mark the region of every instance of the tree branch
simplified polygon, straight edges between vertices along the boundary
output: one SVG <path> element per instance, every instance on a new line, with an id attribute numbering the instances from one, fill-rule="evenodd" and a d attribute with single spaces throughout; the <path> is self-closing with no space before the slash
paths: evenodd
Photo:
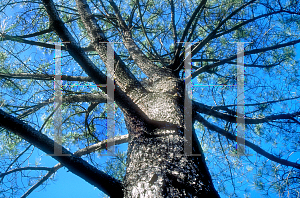
<path id="1" fill-rule="evenodd" d="M 72 103 L 79 102 L 93 102 L 106 103 L 107 98 L 106 95 L 100 92 L 101 93 L 95 94 L 85 94 L 75 95 L 63 96 L 62 98 L 62 102 Z M 45 100 L 45 101 L 31 107 L 32 108 L 19 115 L 18 116 L 19 119 L 23 118 L 37 111 L 43 107 L 49 104 L 54 102 L 54 98 L 50 98 L 52 99 Z"/>
<path id="2" fill-rule="evenodd" d="M 113 0 L 108 0 L 110 4 L 113 8 L 113 9 L 116 14 L 116 16 L 120 25 L 121 30 L 122 29 L 126 29 L 128 28 L 124 20 L 123 21 L 123 17 L 121 15 L 117 6 Z"/>
<path id="3" fill-rule="evenodd" d="M 277 63 L 275 63 L 267 65 L 262 65 L 248 64 L 244 64 L 244 67 L 252 67 L 263 68 L 267 68 L 277 66 L 281 64 L 284 60 L 281 60 Z M 220 61 L 219 59 L 192 59 L 192 62 L 213 62 Z M 229 61 L 225 63 L 229 64 L 232 64 L 237 65 L 237 62 L 236 62 Z M 197 67 L 193 66 L 193 68 L 198 69 L 202 67 Z"/>
<path id="4" fill-rule="evenodd" d="M 219 29 L 230 19 L 244 8 L 252 3 L 256 1 L 257 0 L 252 0 L 247 3 L 244 4 L 238 8 L 228 15 L 225 19 L 221 21 L 215 29 L 205 38 L 197 45 L 194 48 L 191 53 L 192 53 L 192 56 L 199 52 L 210 40 L 214 37 Z M 180 70 L 183 65 L 183 62 L 181 62 L 176 70 Z M 179 58 L 178 60 L 184 60 L 183 56 L 185 55 L 182 53 Z M 181 52 L 178 52 L 178 56 L 179 54 Z"/>
<path id="5" fill-rule="evenodd" d="M 105 193 L 112 197 L 123 197 L 122 185 L 119 181 L 110 176 L 94 167 L 88 163 L 84 160 L 68 151 L 66 148 L 62 147 L 62 154 L 68 154 L 71 156 L 51 156 L 55 159 L 61 163 L 69 169 L 73 173 L 95 186 Z M 0 110 L 0 126 L 14 133 L 28 142 L 32 144 L 47 154 L 53 154 L 54 150 L 54 141 L 22 121 Z"/>
<path id="6" fill-rule="evenodd" d="M 2 41 L 8 40 L 17 42 L 32 45 L 47 48 L 51 49 L 55 49 L 55 45 L 46 43 L 38 42 L 24 39 L 22 39 L 27 37 L 23 36 L 10 36 L 6 34 L 1 34 L 0 36 Z M 87 52 L 90 51 L 94 51 L 94 50 L 88 47 L 82 49 Z M 67 51 L 68 50 L 65 46 L 61 46 L 61 50 Z"/>
<path id="7" fill-rule="evenodd" d="M 196 17 L 196 18 L 192 27 L 191 26 L 191 30 L 187 39 L 187 42 L 190 42 L 191 39 L 194 34 L 194 32 L 197 26 L 198 22 L 199 19 L 201 15 L 200 15 L 202 12 L 204 8 L 204 6 L 202 9 Z"/>
<path id="8" fill-rule="evenodd" d="M 244 106 L 257 106 L 267 104 L 275 103 L 284 101 L 297 99 L 300 98 L 300 96 L 292 98 L 287 98 L 279 100 L 276 100 L 264 102 L 258 103 L 248 104 L 244 104 Z M 214 106 L 210 108 L 217 110 L 220 109 L 225 109 L 226 111 L 227 107 L 234 107 L 238 105 L 235 104 L 233 105 L 218 106 Z"/>
<path id="9" fill-rule="evenodd" d="M 113 145 L 108 143 L 113 141 L 112 139 L 108 139 L 110 140 L 105 140 L 95 144 L 79 150 L 74 153 L 72 153 L 76 156 L 80 157 L 87 154 L 94 152 L 97 150 L 103 149 L 107 148 L 107 145 Z M 48 179 L 59 169 L 64 166 L 60 163 L 58 163 L 40 180 L 35 184 L 25 193 L 23 195 L 21 198 L 25 198 L 26 197 L 38 187 Z M 128 142 L 128 134 L 125 135 L 114 137 L 114 140 L 115 145 L 118 145 L 123 143 Z"/>
<path id="10" fill-rule="evenodd" d="M 19 154 L 18 155 L 9 165 L 5 171 L 6 173 L 10 168 L 10 166 L 11 168 L 13 164 L 16 163 L 19 158 L 28 150 L 29 150 L 29 149 L 32 145 L 31 144 L 28 146 Z M 1 184 L 4 178 L 3 176 L 0 181 Z"/>
<path id="11" fill-rule="evenodd" d="M 10 36 L 6 34 L 1 34 L 0 37 L 2 37 L 1 41 L 9 40 L 11 41 L 15 41 L 21 43 L 29 44 L 32 45 L 46 48 L 55 49 L 55 45 L 51 44 L 44 43 L 40 42 L 32 41 L 21 38 L 23 37 L 15 36 Z M 63 46 L 61 46 L 62 51 L 67 49 Z"/>
<path id="12" fill-rule="evenodd" d="M 237 123 L 237 117 L 235 116 L 230 115 L 213 110 L 213 108 L 198 102 L 193 101 L 193 107 L 197 112 L 207 114 L 205 115 L 210 115 L 232 123 Z M 288 114 L 282 114 L 266 116 L 265 118 L 245 118 L 245 124 L 255 124 L 264 123 L 276 120 L 283 119 L 291 119 L 291 117 L 296 117 L 300 115 L 300 112 L 294 112 L 296 113 Z"/>
<path id="13" fill-rule="evenodd" d="M 50 25 L 58 35 L 62 41 L 63 42 L 71 42 L 67 44 L 68 50 L 70 54 L 74 59 L 82 68 L 93 80 L 96 84 L 106 84 L 106 75 L 103 74 L 94 64 L 83 51 L 81 47 L 79 45 L 75 40 L 69 31 L 65 26 L 64 22 L 60 19 L 59 15 L 52 0 L 43 0 L 44 7 L 45 7 L 49 17 Z"/>
<path id="14" fill-rule="evenodd" d="M 0 174 L 0 178 L 12 173 L 20 171 L 29 170 L 45 170 L 49 171 L 52 169 L 48 167 L 20 167 L 22 168 L 18 168 L 10 170 L 4 173 L 2 173 Z"/>
<path id="15" fill-rule="evenodd" d="M 131 12 L 128 22 L 128 27 L 130 31 L 133 27 L 132 24 L 133 22 L 134 14 L 137 8 L 137 5 L 135 4 Z"/>
<path id="16" fill-rule="evenodd" d="M 142 94 L 142 92 L 146 92 L 146 90 L 130 71 L 123 63 L 121 59 L 115 54 L 114 58 L 116 59 L 115 64 L 115 71 L 117 84 L 115 87 L 114 98 L 117 104 L 122 110 L 126 114 L 130 116 L 137 116 L 137 115 L 145 120 L 149 119 L 144 112 L 134 103 L 130 97 Z M 96 66 L 88 57 L 83 51 L 65 26 L 63 22 L 60 18 L 54 4 L 52 0 L 43 0 L 43 3 L 49 16 L 50 23 L 53 27 L 56 33 L 58 34 L 62 41 L 68 41 L 68 51 L 74 59 L 81 67 L 92 79 L 96 84 L 106 84 L 106 77 Z M 97 24 L 97 22 L 92 14 L 86 1 L 76 0 L 77 5 L 79 13 L 91 39 L 91 43 L 94 48 L 98 53 L 104 62 L 106 59 L 107 45 L 101 42 L 108 42 L 104 34 Z M 106 88 L 100 87 L 104 91 L 106 91 Z M 109 68 L 112 66 L 108 65 L 106 66 Z"/>
<path id="17" fill-rule="evenodd" d="M 28 38 L 37 36 L 52 32 L 54 30 L 51 28 L 49 28 L 44 30 L 30 34 L 19 36 L 17 37 L 22 38 Z"/>
<path id="18" fill-rule="evenodd" d="M 9 78 L 22 79 L 26 79 L 43 80 L 54 80 L 54 76 L 56 75 L 43 74 L 39 74 L 23 73 L 13 74 L 15 73 L 1 73 L 0 71 L 0 78 Z M 61 75 L 61 80 L 72 81 L 77 81 L 92 82 L 92 79 L 89 77 L 73 76 Z"/>
<path id="19" fill-rule="evenodd" d="M 125 23 L 122 17 L 118 8 L 114 2 L 113 0 L 109 0 L 109 2 L 113 8 L 122 27 L 122 37 L 124 45 L 128 51 L 130 55 L 134 61 L 143 72 L 146 76 L 153 78 L 153 80 L 155 80 L 159 78 L 161 78 L 161 76 L 166 76 L 171 75 L 171 70 L 164 69 L 159 67 L 151 62 L 149 59 L 138 46 L 134 41 L 132 38 L 131 32 Z"/>
<path id="20" fill-rule="evenodd" d="M 161 64 L 165 66 L 165 64 L 161 57 L 157 52 L 151 41 L 149 39 L 146 31 L 144 26 L 143 19 L 143 18 L 140 7 L 139 0 L 136 0 L 138 8 L 140 18 L 142 30 L 146 38 L 148 43 L 153 51 L 154 51 L 155 55 L 155 57 L 159 59 Z"/>
<path id="21" fill-rule="evenodd" d="M 86 112 L 85 119 L 84 124 L 85 122 L 85 127 L 88 131 L 89 135 L 90 135 L 95 138 L 95 141 L 96 139 L 99 143 L 99 139 L 91 132 L 90 127 L 88 121 L 88 119 L 90 112 L 98 106 L 99 102 L 91 102 L 91 103 L 87 109 Z"/>
<path id="22" fill-rule="evenodd" d="M 56 171 L 62 167 L 64 166 L 60 163 L 59 163 L 57 164 L 52 168 L 51 169 L 44 177 L 35 184 L 27 191 L 21 196 L 21 198 L 25 198 L 38 187 L 53 175 Z"/>
<path id="23" fill-rule="evenodd" d="M 273 46 L 247 51 L 244 52 L 244 56 L 254 54 L 260 53 L 264 52 L 281 48 L 297 44 L 298 43 L 300 43 L 300 39 L 296 40 L 281 44 L 278 44 Z M 226 63 L 231 61 L 232 60 L 236 59 L 239 54 L 238 55 L 234 55 L 228 58 L 224 59 L 212 64 L 208 65 L 205 66 L 198 69 L 192 73 L 192 79 L 194 78 L 201 73 L 205 72 L 220 65 L 222 65 Z"/>
<path id="24" fill-rule="evenodd" d="M 258 146 L 246 140 L 241 137 L 238 137 L 243 141 L 245 141 L 245 145 L 247 146 L 259 154 L 267 158 L 272 161 L 276 162 L 283 165 L 290 166 L 295 168 L 300 169 L 300 164 L 295 163 L 284 159 L 279 158 L 269 153 L 262 149 Z M 210 130 L 216 131 L 218 133 L 222 135 L 231 140 L 236 141 L 236 136 L 210 123 L 201 116 L 198 114 L 194 114 L 196 120 L 197 120 Z"/>
<path id="25" fill-rule="evenodd" d="M 172 67 L 172 69 L 174 69 L 178 70 L 178 66 L 177 64 L 181 59 L 183 57 L 179 56 L 183 45 L 184 40 L 187 35 L 190 28 L 193 22 L 198 14 L 200 15 L 205 5 L 207 1 L 208 0 L 202 0 L 195 10 L 194 11 L 185 28 L 183 32 L 182 36 L 180 40 L 180 44 L 179 42 L 178 47 L 176 50 Z M 200 9 L 201 9 L 202 9 L 201 12 Z M 200 12 L 199 14 L 199 10 Z"/>
<path id="26" fill-rule="evenodd" d="M 173 34 L 174 46 L 175 51 L 177 48 L 177 33 L 175 21 L 175 12 L 174 1 L 172 0 L 170 0 L 171 12 L 171 21 Z M 206 0 L 202 0 L 204 1 Z"/>
<path id="27" fill-rule="evenodd" d="M 218 34 L 217 34 L 212 38 L 217 38 L 221 36 L 229 33 L 233 31 L 238 29 L 243 26 L 258 19 L 269 16 L 280 13 L 284 12 L 280 10 L 280 11 L 271 12 L 266 14 L 263 14 L 248 20 L 244 21 L 241 23 L 237 25 L 230 29 Z"/>
<path id="28" fill-rule="evenodd" d="M 122 144 L 128 142 L 128 134 L 120 136 L 119 136 L 106 140 L 104 140 L 93 145 L 86 147 L 75 152 L 74 155 L 79 156 L 86 155 L 90 153 L 94 152 L 98 150 L 105 149 L 107 148 L 107 145 L 112 145 L 112 144 L 114 140 L 114 145 L 117 145 Z"/>
<path id="29" fill-rule="evenodd" d="M 199 52 L 211 39 L 213 39 L 219 29 L 229 20 L 235 15 L 241 11 L 242 9 L 246 7 L 252 3 L 253 3 L 257 0 L 252 0 L 247 3 L 244 4 L 238 8 L 228 15 L 225 19 L 221 21 L 215 29 L 204 39 L 197 45 L 195 47 L 192 51 L 192 56 Z"/>
<path id="30" fill-rule="evenodd" d="M 81 18 L 89 35 L 91 39 L 90 43 L 97 52 L 103 61 L 106 62 L 107 56 L 107 45 L 109 42 L 102 30 L 97 23 L 89 8 L 89 6 L 85 0 L 76 0 L 77 7 Z M 127 90 L 137 89 L 142 90 L 142 87 L 140 83 L 126 66 L 120 57 L 114 52 L 114 60 L 115 76 L 116 82 L 121 89 L 126 91 Z M 111 65 L 107 65 L 107 68 L 111 67 Z M 103 83 L 96 83 L 99 84 L 105 84 Z"/>

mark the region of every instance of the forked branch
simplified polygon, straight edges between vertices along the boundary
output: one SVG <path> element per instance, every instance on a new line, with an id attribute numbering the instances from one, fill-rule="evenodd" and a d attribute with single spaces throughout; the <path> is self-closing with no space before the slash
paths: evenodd
<path id="1" fill-rule="evenodd" d="M 120 181 L 99 170 L 84 160 L 68 151 L 66 148 L 62 147 L 62 154 L 67 154 L 70 156 L 65 156 L 53 155 L 52 157 L 67 167 L 70 171 L 98 188 L 102 191 L 110 196 L 115 197 L 123 197 L 122 185 Z M 0 111 L 0 126 L 14 133 L 26 141 L 32 144 L 47 154 L 53 154 L 54 150 L 54 141 L 45 135 L 36 130 L 29 125 L 18 119 L 12 116 L 1 110 Z"/>
<path id="2" fill-rule="evenodd" d="M 90 146 L 86 147 L 75 152 L 74 155 L 80 157 L 96 151 L 99 150 L 108 148 L 107 147 L 107 145 L 112 145 L 107 143 L 111 143 L 114 141 L 114 144 L 117 145 L 124 143 L 126 143 L 128 140 L 128 134 L 125 134 L 127 135 L 118 136 L 113 139 L 105 140 Z M 60 163 L 58 163 L 40 180 L 35 184 L 26 192 L 25 192 L 21 198 L 25 198 L 26 197 L 38 187 L 41 185 L 48 179 L 59 169 L 64 166 Z"/>

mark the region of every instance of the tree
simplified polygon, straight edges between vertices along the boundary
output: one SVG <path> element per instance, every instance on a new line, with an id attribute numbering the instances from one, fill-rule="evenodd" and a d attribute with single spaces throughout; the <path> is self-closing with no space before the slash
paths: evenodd
<path id="1" fill-rule="evenodd" d="M 273 191 L 282 196 L 299 197 L 299 127 L 299 68 L 295 53 L 299 38 L 299 6 L 296 1 L 238 0 L 209 1 L 203 0 L 179 1 L 138 1 L 101 1 L 86 0 L 64 1 L 43 0 L 39 1 L 10 1 L 1 2 L 2 23 L 1 30 L 1 105 L 0 116 L 2 157 L 4 165 L 1 169 L 1 192 L 14 196 L 26 188 L 25 197 L 51 177 L 60 168 L 64 166 L 111 197 L 219 197 L 219 193 L 229 197 L 238 196 L 238 190 L 248 192 L 244 185 L 251 182 L 267 195 Z M 54 63 L 50 61 L 56 44 L 48 42 L 62 42 L 62 80 L 67 83 L 61 88 L 63 94 L 61 110 L 62 122 L 62 153 L 67 156 L 52 155 L 60 163 L 53 167 L 26 166 L 23 159 L 31 149 L 37 148 L 48 154 L 54 154 L 55 137 L 52 132 L 55 127 L 54 91 L 52 84 L 55 77 Z M 101 170 L 94 156 L 103 154 L 102 150 L 113 140 L 116 145 L 128 142 L 125 178 L 120 182 L 120 173 Z M 234 129 L 244 124 L 239 121 L 237 87 L 239 77 L 237 69 L 241 63 L 237 58 L 243 55 L 245 60 L 244 113 L 245 135 L 237 138 L 246 146 L 246 150 L 241 143 L 235 150 L 237 136 Z M 121 130 L 121 135 L 107 141 L 104 126 L 109 121 L 110 111 L 104 106 L 113 96 L 116 106 L 116 128 L 125 122 L 127 130 Z M 35 178 L 36 182 L 31 182 L 23 188 L 6 178 L 11 175 L 20 173 L 25 177 Z M 112 49 L 114 56 L 112 77 L 108 77 L 110 70 L 108 50 Z M 194 96 L 192 103 L 187 85 L 191 81 L 202 86 L 193 87 Z M 244 54 L 236 50 L 236 44 L 229 42 L 245 42 Z M 186 61 L 188 55 L 192 56 L 192 74 L 190 78 Z M 33 176 L 28 170 L 48 172 L 43 176 Z M 244 178 L 251 173 L 256 177 L 248 183 Z M 77 82 L 87 86 L 76 87 L 66 86 Z M 192 145 L 192 154 L 184 151 Z M 115 83 L 113 95 L 108 90 Z M 193 128 L 189 128 L 187 121 L 191 121 Z M 191 111 L 187 113 L 188 105 L 192 105 Z M 187 47 L 186 42 L 191 42 L 191 48 Z M 230 184 L 234 190 L 228 190 Z M 186 137 L 187 132 L 193 135 Z M 80 157 L 88 154 L 87 158 Z M 114 44 L 108 42 L 122 42 Z"/>

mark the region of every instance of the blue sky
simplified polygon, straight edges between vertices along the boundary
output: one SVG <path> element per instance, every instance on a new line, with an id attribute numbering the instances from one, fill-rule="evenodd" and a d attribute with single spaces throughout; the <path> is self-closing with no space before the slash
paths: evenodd
<path id="1" fill-rule="evenodd" d="M 89 184 L 79 177 L 75 175 L 70 172 L 68 172 L 66 168 L 61 168 L 57 173 L 55 177 L 55 181 L 53 183 L 52 181 L 44 188 L 40 187 L 30 194 L 29 198 L 50 197 L 102 197 L 103 193 Z M 41 151 L 37 151 L 35 148 L 35 151 L 30 159 L 30 163 L 34 164 L 37 158 L 42 154 L 43 154 L 43 158 L 40 162 L 40 165 L 50 167 L 54 166 L 57 162 L 49 156 L 45 156 Z M 249 186 L 250 188 L 250 197 L 260 197 L 260 192 L 258 192 Z M 300 156 L 299 153 L 291 156 L 290 160 L 294 160 L 299 159 Z M 127 144 L 123 144 L 119 149 L 126 150 L 127 148 Z M 107 159 L 107 157 L 103 157 L 100 159 L 103 164 Z M 232 189 L 232 185 L 228 185 L 227 188 Z M 253 175 L 248 175 L 249 179 Z M 272 197 L 277 197 L 277 195 L 273 195 Z"/>
<path id="2" fill-rule="evenodd" d="M 28 197 L 29 198 L 51 197 L 62 198 L 74 198 L 87 197 L 91 198 L 95 197 L 103 197 L 103 193 L 97 188 L 86 182 L 86 181 L 70 172 L 65 168 L 64 167 L 60 169 L 59 169 L 55 177 L 55 181 L 54 182 L 50 182 L 50 185 L 47 185 L 44 189 L 40 187 L 31 193 Z M 49 164 L 54 165 L 58 163 L 58 162 L 50 157 L 45 157 L 41 162 L 45 165 L 49 166 Z M 107 158 L 108 157 L 106 157 L 102 157 L 104 163 Z"/>
<path id="3" fill-rule="evenodd" d="M 102 197 L 103 193 L 89 184 L 79 177 L 69 172 L 68 173 L 66 168 L 61 168 L 58 172 L 56 176 L 55 175 L 56 181 L 51 183 L 43 189 L 39 188 L 32 193 L 28 198 L 51 197 L 92 197 Z M 48 165 L 46 166 L 54 165 L 57 163 L 55 160 L 49 157 L 44 157 L 41 165 Z M 254 189 L 254 187 L 246 186 L 249 190 L 250 197 L 260 197 L 261 193 Z M 290 158 L 291 161 L 295 161 L 300 158 L 300 153 L 294 153 Z M 120 146 L 122 150 L 127 150 L 127 143 Z M 101 161 L 104 163 L 108 157 L 102 157 Z M 254 175 L 248 174 L 247 178 L 251 179 Z M 271 197 L 279 197 L 275 194 L 270 194 Z M 233 189 L 231 185 L 228 185 L 227 188 L 229 189 Z M 247 197 L 242 194 L 237 194 L 241 197 Z M 264 147 L 265 148 L 269 147 L 266 144 Z M 255 158 L 254 156 L 249 158 Z M 224 195 L 221 197 L 225 197 Z M 299 56 L 296 57 L 299 58 Z M 248 148 L 245 149 L 248 150 Z"/>
<path id="4" fill-rule="evenodd" d="M 74 198 L 79 197 L 101 197 L 104 195 L 97 189 L 96 189 L 91 185 L 86 182 L 82 179 L 75 175 L 70 172 L 67 172 L 67 169 L 61 168 L 57 173 L 55 177 L 56 182 L 52 182 L 43 189 L 39 188 L 30 194 L 29 198 L 50 197 L 70 197 Z M 57 163 L 55 160 L 48 156 L 44 156 L 41 161 L 41 165 L 51 167 Z M 42 152 L 35 151 L 32 156 L 30 162 L 34 164 L 35 158 L 39 156 Z M 251 189 L 249 193 L 250 193 L 251 197 L 260 197 L 260 193 L 255 190 Z M 290 160 L 295 160 L 300 158 L 300 153 L 291 156 Z M 126 150 L 127 144 L 123 144 L 119 149 Z M 101 161 L 104 163 L 107 159 L 106 157 L 102 157 Z M 253 175 L 248 175 L 249 179 Z M 272 197 L 277 197 L 277 195 L 272 195 Z M 27 52 L 25 53 L 31 54 L 31 52 Z M 232 188 L 232 186 L 228 186 L 228 188 Z M 299 54 L 296 58 L 299 59 Z M 299 47 L 297 51 L 299 52 Z M 264 146 L 267 147 L 267 145 Z"/>
<path id="5" fill-rule="evenodd" d="M 101 191 L 91 185 L 79 177 L 70 172 L 69 171 L 68 173 L 66 168 L 61 168 L 57 173 L 55 177 L 56 182 L 51 182 L 51 184 L 47 186 L 43 189 L 38 188 L 27 197 L 29 198 L 50 197 L 65 198 L 72 197 L 101 197 Z M 47 156 L 47 158 L 43 159 L 43 162 L 45 159 L 45 164 L 48 164 L 49 162 L 56 161 L 51 158 Z"/>

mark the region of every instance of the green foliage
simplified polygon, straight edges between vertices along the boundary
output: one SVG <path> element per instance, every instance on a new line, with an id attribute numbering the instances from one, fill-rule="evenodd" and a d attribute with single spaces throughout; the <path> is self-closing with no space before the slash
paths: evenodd
<path id="1" fill-rule="evenodd" d="M 18 155 L 20 146 L 21 146 L 24 144 L 24 140 L 18 136 L 15 135 L 5 130 L 1 130 L 0 133 L 0 157 L 14 157 Z"/>
<path id="2" fill-rule="evenodd" d="M 262 124 L 259 124 L 255 125 L 255 127 L 254 131 L 257 135 L 261 136 L 259 135 L 263 135 L 263 131 L 262 128 L 263 130 Z"/>
<path id="3" fill-rule="evenodd" d="M 185 37 L 184 42 L 192 33 L 190 42 L 198 43 L 203 42 L 210 35 L 210 39 L 193 58 L 205 59 L 193 65 L 198 68 L 208 66 L 236 55 L 236 42 L 245 42 L 245 51 L 256 50 L 299 39 L 300 18 L 298 14 L 300 6 L 293 1 L 260 1 L 252 3 L 230 18 L 215 33 L 211 34 L 225 17 L 247 2 L 240 0 L 213 0 L 207 2 L 204 10 L 200 14 L 193 33 L 190 29 Z M 208 129 L 201 123 L 196 122 L 195 127 L 214 179 L 218 181 L 217 188 L 228 197 L 238 197 L 235 192 L 227 192 L 227 185 L 232 186 L 240 192 L 246 191 L 240 186 L 246 179 L 262 192 L 267 192 L 270 188 L 283 197 L 299 187 L 299 173 L 291 168 L 278 165 L 275 166 L 264 158 L 258 159 L 260 155 L 250 151 L 254 156 L 238 158 L 234 142 L 227 139 Z M 250 118 L 263 118 L 270 115 L 277 115 L 299 111 L 299 100 L 277 101 L 298 96 L 299 84 L 299 62 L 296 58 L 296 46 L 290 46 L 245 56 L 245 64 L 250 65 L 245 67 L 245 107 L 246 116 Z M 32 46 L 23 42 L 18 36 L 11 40 L 3 41 L 1 34 L 24 36 L 49 29 L 49 18 L 41 1 L 18 1 L 12 0 L 0 2 L 1 17 L 0 40 L 0 73 L 54 74 L 55 65 L 53 60 L 54 50 L 50 48 Z M 47 104 L 37 110 L 32 110 L 43 101 L 54 98 L 53 81 L 26 79 L 1 78 L 0 107 L 17 117 L 28 110 L 33 111 L 28 115 L 21 118 L 38 129 L 43 126 L 42 132 L 53 138 L 53 103 Z M 132 39 L 150 60 L 157 59 L 154 49 L 171 64 L 175 48 L 173 29 L 171 21 L 170 1 L 140 0 L 141 16 L 136 9 L 133 15 Z M 85 103 L 64 103 L 62 107 L 63 129 L 62 137 L 63 145 L 74 151 L 106 139 L 105 107 L 100 105 L 89 114 L 88 122 L 90 134 L 85 125 L 85 114 L 89 104 Z M 237 89 L 229 87 L 217 87 L 212 85 L 237 85 L 237 72 L 236 59 L 232 59 L 224 64 L 212 68 L 196 76 L 196 82 L 206 86 L 194 88 L 193 99 L 209 106 L 219 107 L 226 106 L 232 111 L 236 111 Z M 286 119 L 251 125 L 246 125 L 245 138 L 251 142 L 261 147 L 270 153 L 279 153 L 283 159 L 288 159 L 290 153 L 299 151 L 299 127 L 295 121 Z M 87 47 L 93 38 L 89 38 L 85 26 L 77 13 L 75 1 L 60 0 L 55 2 L 60 16 L 76 41 L 83 47 Z M 106 11 L 112 16 L 116 14 L 107 1 L 103 1 L 104 9 L 99 1 L 87 1 L 99 24 L 109 41 L 122 42 L 120 23 L 113 17 L 103 17 Z M 177 42 L 181 39 L 185 28 L 195 9 L 202 0 L 189 0 L 187 1 L 174 1 Z M 0 155 L 4 160 L 7 155 L 11 158 L 19 154 L 25 142 L 3 129 L 0 133 Z M 118 152 L 115 157 L 107 161 L 104 170 L 118 179 L 123 180 L 126 168 L 126 152 Z M 62 74 L 72 76 L 87 76 L 84 72 L 67 52 L 62 52 Z M 113 46 L 130 71 L 139 79 L 146 77 L 135 63 L 129 58 L 129 53 L 121 42 Z M 136 0 L 115 0 L 121 15 L 128 24 L 132 8 L 136 8 Z M 46 33 L 24 39 L 43 43 L 60 41 L 59 37 L 53 30 Z M 99 89 L 76 88 L 63 88 L 63 96 L 70 96 L 91 93 L 99 93 Z M 232 134 L 236 132 L 235 126 L 220 119 L 205 115 L 207 120 Z M 103 62 L 95 52 L 86 52 L 90 58 L 101 71 L 107 72 Z M 246 24 L 242 27 L 234 29 L 237 25 L 242 24 L 255 17 L 271 13 L 285 8 L 285 12 L 264 17 Z M 116 119 L 119 124 L 118 133 L 126 134 L 123 118 L 118 108 Z M 100 163 L 96 153 L 89 158 L 96 166 Z M 144 26 L 152 48 L 141 26 Z M 219 112 L 230 115 L 222 108 Z M 33 178 L 28 185 L 32 185 L 35 180 Z M 159 67 L 163 64 L 155 62 Z M 253 181 L 249 177 L 256 176 Z M 74 84 L 81 83 L 73 81 Z"/>
<path id="4" fill-rule="evenodd" d="M 122 152 L 118 150 L 117 151 L 117 152 L 113 158 L 108 160 L 106 163 L 106 165 L 104 171 L 110 175 L 120 180 L 121 181 L 123 181 L 126 171 L 126 160 L 127 156 L 126 152 Z"/>

